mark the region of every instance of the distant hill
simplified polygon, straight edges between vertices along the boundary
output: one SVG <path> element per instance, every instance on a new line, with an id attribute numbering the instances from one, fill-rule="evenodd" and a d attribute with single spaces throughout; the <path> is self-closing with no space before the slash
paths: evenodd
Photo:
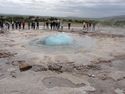
<path id="1" fill-rule="evenodd" d="M 102 20 L 106 21 L 107 20 L 120 21 L 125 21 L 125 15 L 121 15 L 119 16 L 113 16 L 100 18 L 90 18 L 78 17 L 72 17 L 68 16 L 70 17 L 65 17 L 65 18 L 70 19 L 74 19 L 77 20 L 75 19 L 80 20 L 86 19 L 89 20 Z"/>
<path id="2" fill-rule="evenodd" d="M 80 17 L 71 16 L 63 17 L 58 17 L 56 18 L 61 18 L 75 20 L 96 20 L 105 21 L 109 20 L 116 21 L 125 21 L 125 15 L 120 15 L 118 16 L 113 16 L 100 18 L 94 18 Z M 53 16 L 48 16 L 34 15 L 29 15 L 15 14 L 4 14 L 0 13 L 0 16 L 22 16 L 26 17 L 31 16 L 36 16 L 45 18 L 49 18 Z"/>
<path id="3" fill-rule="evenodd" d="M 111 20 L 116 21 L 114 20 L 118 21 L 116 20 L 120 21 L 124 21 L 123 20 L 125 21 L 125 15 L 121 15 L 119 16 L 114 16 L 108 17 L 100 18 L 100 20 Z"/>

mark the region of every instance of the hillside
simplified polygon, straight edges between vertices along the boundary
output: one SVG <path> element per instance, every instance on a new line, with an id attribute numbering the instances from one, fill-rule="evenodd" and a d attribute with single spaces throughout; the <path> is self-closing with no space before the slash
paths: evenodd
<path id="1" fill-rule="evenodd" d="M 121 21 L 125 20 L 125 15 L 121 15 L 119 16 L 114 16 L 108 17 L 100 18 L 100 20 L 116 20 L 117 22 L 117 20 Z"/>

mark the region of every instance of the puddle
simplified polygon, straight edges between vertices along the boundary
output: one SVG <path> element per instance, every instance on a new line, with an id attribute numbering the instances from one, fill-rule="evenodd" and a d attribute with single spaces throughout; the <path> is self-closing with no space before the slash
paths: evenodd
<path id="1" fill-rule="evenodd" d="M 52 77 L 47 77 L 42 80 L 42 81 L 44 85 L 48 88 L 61 87 L 66 87 L 75 88 L 79 88 L 85 86 L 85 84 L 84 83 L 76 84 L 69 80 L 64 78 Z"/>

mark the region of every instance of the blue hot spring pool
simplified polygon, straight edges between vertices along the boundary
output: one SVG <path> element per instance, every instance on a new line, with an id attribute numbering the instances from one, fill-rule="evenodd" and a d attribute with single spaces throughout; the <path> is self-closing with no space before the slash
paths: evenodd
<path id="1" fill-rule="evenodd" d="M 95 48 L 96 44 L 96 39 L 93 38 L 88 36 L 81 36 L 77 34 L 63 33 L 56 33 L 52 32 L 54 33 L 47 33 L 46 35 L 46 33 L 42 35 L 37 37 L 30 41 L 30 43 L 29 47 L 34 51 L 51 54 L 56 53 L 71 53 L 69 54 L 74 53 L 80 51 L 80 50 L 89 51 Z"/>
<path id="2" fill-rule="evenodd" d="M 54 46 L 58 46 L 69 45 L 73 44 L 73 38 L 70 36 L 64 33 L 60 33 L 62 34 L 52 35 L 48 36 L 41 40 L 40 43 L 45 44 L 43 45 Z"/>

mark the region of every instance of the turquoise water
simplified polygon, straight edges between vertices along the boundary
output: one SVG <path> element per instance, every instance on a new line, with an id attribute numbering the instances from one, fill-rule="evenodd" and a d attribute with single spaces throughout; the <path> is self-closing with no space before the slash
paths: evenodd
<path id="1" fill-rule="evenodd" d="M 42 41 L 41 39 L 41 43 L 43 43 L 45 45 L 51 46 L 55 46 L 68 45 L 73 44 L 73 38 L 66 34 L 64 33 L 60 33 L 62 34 L 52 35 L 45 37 Z"/>

